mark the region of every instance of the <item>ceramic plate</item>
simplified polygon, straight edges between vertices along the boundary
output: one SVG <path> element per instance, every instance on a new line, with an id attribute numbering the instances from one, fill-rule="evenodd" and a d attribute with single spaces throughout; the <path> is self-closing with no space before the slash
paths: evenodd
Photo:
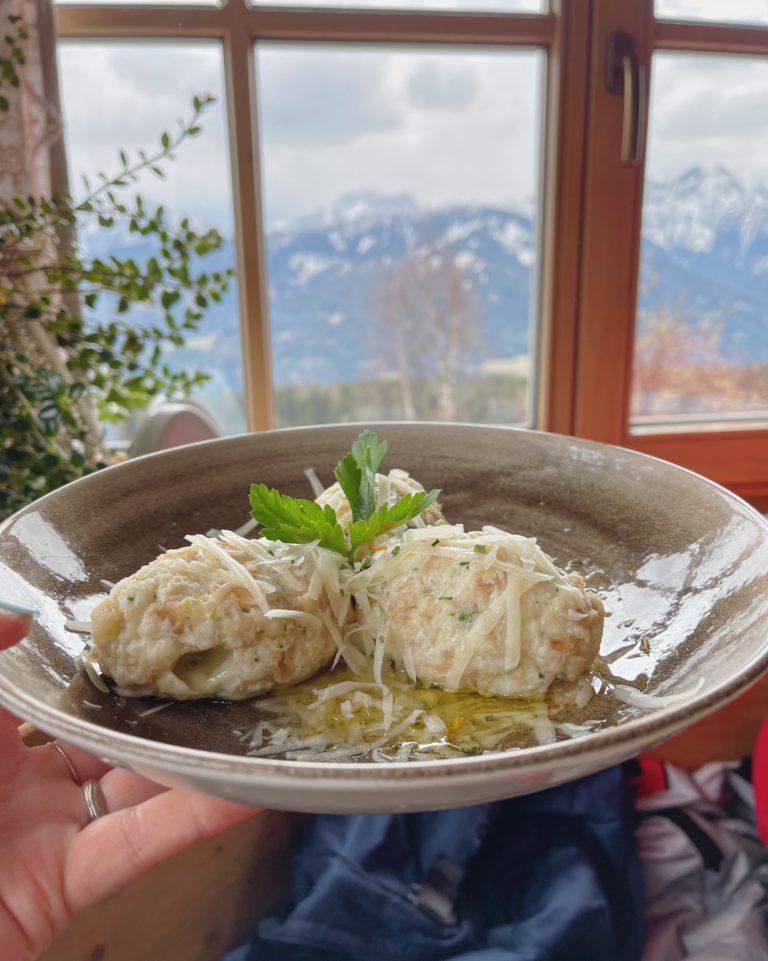
<path id="1" fill-rule="evenodd" d="M 593 733 L 555 743 L 457 759 L 385 764 L 302 762 L 247 757 L 235 732 L 253 722 L 254 703 L 185 703 L 142 717 L 149 702 L 121 701 L 90 686 L 76 665 L 84 640 L 64 627 L 68 618 L 87 620 L 95 601 L 106 592 L 101 580 L 118 581 L 164 549 L 182 545 L 184 534 L 238 526 L 247 520 L 249 484 L 260 480 L 299 497 L 309 494 L 303 470 L 311 465 L 324 480 L 362 427 L 355 425 L 303 428 L 217 440 L 140 458 L 80 480 L 48 495 L 8 520 L 0 529 L 0 592 L 40 608 L 41 619 L 23 645 L 0 655 L 0 702 L 14 713 L 116 765 L 128 767 L 168 785 L 184 785 L 256 805 L 313 812 L 423 810 L 481 802 L 529 792 L 584 775 L 631 756 L 673 734 L 736 695 L 768 665 L 768 529 L 764 519 L 736 496 L 692 473 L 638 453 L 563 436 L 505 428 L 465 425 L 373 424 L 391 446 L 386 465 L 406 468 L 428 488 L 440 486 L 446 517 L 471 529 L 491 524 L 539 538 L 540 545 L 563 565 L 577 559 L 609 611 L 600 655 L 615 675 L 644 692 L 683 695 L 671 707 L 633 708 L 598 693 L 577 720 L 589 722 Z"/>

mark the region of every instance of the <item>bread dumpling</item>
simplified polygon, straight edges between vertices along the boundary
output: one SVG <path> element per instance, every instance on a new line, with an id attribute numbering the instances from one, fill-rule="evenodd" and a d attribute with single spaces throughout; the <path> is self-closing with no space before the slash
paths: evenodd
<path id="1" fill-rule="evenodd" d="M 214 697 L 237 700 L 310 678 L 328 663 L 336 651 L 337 614 L 343 622 L 346 612 L 330 609 L 341 601 L 337 590 L 326 591 L 326 585 L 338 584 L 338 562 L 332 552 L 300 545 L 283 545 L 261 539 L 249 540 L 224 532 L 221 538 L 190 537 L 190 546 L 164 553 L 131 576 L 120 581 L 92 612 L 91 622 L 93 641 L 90 656 L 119 687 L 133 693 L 187 699 Z"/>
<path id="2" fill-rule="evenodd" d="M 469 690 L 490 696 L 541 698 L 555 682 L 581 682 L 598 653 L 604 620 L 603 603 L 587 588 L 581 575 L 562 572 L 532 539 L 488 527 L 466 534 L 460 526 L 443 525 L 409 531 L 374 557 L 369 568 L 355 575 L 350 581 L 363 631 L 357 630 L 369 652 L 380 645 L 379 658 L 392 660 L 415 680 L 450 691 Z"/>

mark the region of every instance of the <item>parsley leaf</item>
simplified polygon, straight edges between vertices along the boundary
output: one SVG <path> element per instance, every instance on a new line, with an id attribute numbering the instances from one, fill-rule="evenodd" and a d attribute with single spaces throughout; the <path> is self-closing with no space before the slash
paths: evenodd
<path id="1" fill-rule="evenodd" d="M 350 505 L 353 521 L 365 519 L 361 511 L 361 498 L 360 493 L 363 482 L 363 472 L 352 453 L 348 453 L 342 460 L 337 463 L 334 474 L 342 489 Z"/>
<path id="2" fill-rule="evenodd" d="M 429 492 L 422 491 L 404 495 L 393 505 L 384 504 L 366 520 L 360 520 L 352 524 L 349 529 L 350 551 L 352 555 L 364 544 L 376 538 L 381 534 L 400 526 L 415 517 L 434 502 L 440 494 L 440 490 L 433 490 Z"/>
<path id="3" fill-rule="evenodd" d="M 379 441 L 376 434 L 370 431 L 363 431 L 352 445 L 351 454 L 361 473 L 361 477 L 358 488 L 359 493 L 357 517 L 353 507 L 353 520 L 368 520 L 376 509 L 375 494 L 375 476 L 388 450 L 388 443 L 384 441 Z"/>
<path id="4" fill-rule="evenodd" d="M 250 489 L 251 516 L 263 526 L 262 535 L 271 540 L 277 540 L 286 543 L 307 543 L 317 540 L 320 546 L 347 555 L 347 550 L 344 533 L 331 506 L 322 507 L 310 500 L 292 498 L 262 484 L 253 484 Z"/>

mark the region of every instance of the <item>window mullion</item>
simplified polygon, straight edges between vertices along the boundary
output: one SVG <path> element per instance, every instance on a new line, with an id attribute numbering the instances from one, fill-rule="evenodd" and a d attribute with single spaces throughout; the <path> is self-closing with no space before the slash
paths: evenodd
<path id="1" fill-rule="evenodd" d="M 248 426 L 251 430 L 266 429 L 272 426 L 272 394 L 268 316 L 266 304 L 266 277 L 261 209 L 256 84 L 253 44 L 246 30 L 237 28 L 237 23 L 230 23 L 230 29 L 224 39 L 224 61 L 230 153 L 233 187 L 240 322 L 246 395 L 245 402 Z"/>
<path id="2" fill-rule="evenodd" d="M 537 379 L 536 426 L 561 433 L 573 433 L 575 364 L 579 287 L 579 257 L 582 222 L 582 190 L 586 144 L 587 92 L 589 77 L 590 3 L 577 4 L 556 0 L 553 7 L 557 25 L 555 37 L 548 54 L 546 114 L 545 122 L 543 212 L 541 233 L 542 263 L 540 330 Z"/>
<path id="3" fill-rule="evenodd" d="M 574 429 L 578 435 L 613 443 L 623 443 L 627 431 L 632 349 L 639 254 L 643 175 L 643 163 L 622 163 L 621 152 L 624 98 L 608 91 L 605 85 L 605 54 L 609 36 L 620 31 L 629 35 L 639 62 L 646 65 L 645 84 L 646 103 L 652 27 L 652 0 L 629 4 L 621 0 L 595 0 L 591 53 L 588 144 L 584 194 L 584 213 Z"/>

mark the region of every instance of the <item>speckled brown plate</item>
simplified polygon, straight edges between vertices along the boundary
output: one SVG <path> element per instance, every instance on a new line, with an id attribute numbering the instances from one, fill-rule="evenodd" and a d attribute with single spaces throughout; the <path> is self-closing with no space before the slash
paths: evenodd
<path id="1" fill-rule="evenodd" d="M 101 695 L 79 674 L 76 661 L 84 640 L 64 627 L 65 618 L 87 619 L 95 599 L 105 593 L 101 580 L 117 581 L 165 549 L 182 544 L 184 533 L 239 526 L 247 517 L 249 484 L 259 480 L 304 497 L 308 492 L 303 470 L 312 465 L 322 478 L 330 478 L 332 466 L 358 433 L 361 425 L 306 428 L 223 439 L 140 458 L 69 485 L 18 513 L 0 528 L 0 592 L 39 607 L 43 615 L 29 638 L 18 648 L 0 655 L 0 702 L 25 719 L 113 763 L 137 770 L 169 785 L 182 784 L 254 804 L 296 810 L 341 812 L 427 809 L 460 805 L 525 793 L 583 775 L 631 756 L 672 734 L 736 695 L 768 665 L 768 527 L 764 519 L 734 495 L 687 471 L 637 453 L 562 436 L 497 427 L 420 424 L 374 426 L 391 444 L 387 465 L 406 468 L 427 487 L 442 487 L 445 516 L 473 528 L 488 523 L 537 537 L 562 565 L 577 560 L 610 611 L 601 652 L 613 672 L 642 690 L 658 693 L 691 692 L 674 706 L 641 710 L 620 704 L 607 694 L 596 696 L 579 720 L 591 720 L 595 732 L 575 739 L 476 757 L 393 764 L 300 762 L 248 757 L 233 731 L 253 722 L 255 703 L 232 705 L 213 703 L 183 704 L 140 718 L 148 704 Z"/>

